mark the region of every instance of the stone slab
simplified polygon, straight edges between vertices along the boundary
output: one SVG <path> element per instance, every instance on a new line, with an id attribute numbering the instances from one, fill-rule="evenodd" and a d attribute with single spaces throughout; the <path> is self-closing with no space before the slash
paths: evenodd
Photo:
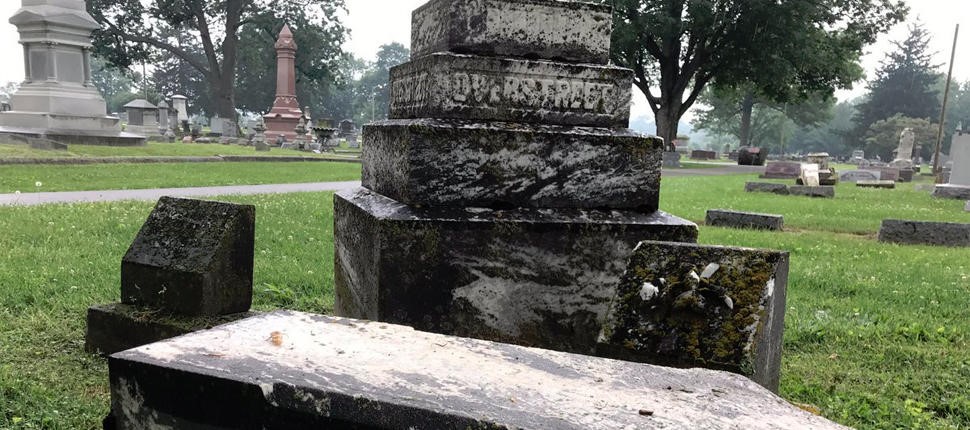
<path id="1" fill-rule="evenodd" d="M 896 185 L 895 181 L 869 180 L 860 180 L 856 182 L 856 186 L 863 188 L 874 188 L 891 189 L 895 189 Z"/>
<path id="2" fill-rule="evenodd" d="M 883 220 L 879 235 L 879 241 L 895 243 L 960 247 L 970 247 L 970 224 L 887 219 Z"/>
<path id="3" fill-rule="evenodd" d="M 789 257 L 786 252 L 657 242 L 642 242 L 637 247 L 616 292 L 603 331 L 598 352 L 613 357 L 679 367 L 702 367 L 726 370 L 746 375 L 772 391 L 778 391 L 779 383 Z"/>
<path id="4" fill-rule="evenodd" d="M 629 122 L 633 72 L 628 69 L 611 66 L 584 65 L 462 55 L 450 53 L 435 53 L 392 68 L 390 72 L 390 119 L 426 118 L 524 122 L 558 125 L 627 128 Z"/>
<path id="5" fill-rule="evenodd" d="M 613 290 L 636 243 L 646 239 L 680 242 L 696 242 L 697 225 L 661 212 L 518 208 L 509 210 L 479 208 L 411 207 L 365 189 L 338 192 L 335 196 L 335 315 L 411 325 L 420 330 L 591 354 Z"/>
<path id="6" fill-rule="evenodd" d="M 548 0 L 483 0 L 471 2 L 462 0 L 433 0 L 416 9 L 412 16 L 412 35 L 411 42 L 412 58 L 416 59 L 437 52 L 447 51 L 487 56 L 510 57 L 584 63 L 607 64 L 609 56 L 612 19 L 610 7 L 586 2 L 568 2 Z"/>
<path id="7" fill-rule="evenodd" d="M 952 139 L 950 155 L 953 165 L 950 175 L 947 181 L 950 185 L 966 186 L 970 187 L 970 133 L 963 131 L 957 133 Z"/>
<path id="8" fill-rule="evenodd" d="M 717 209 L 707 210 L 705 222 L 705 225 L 712 226 L 737 228 L 748 229 L 758 229 L 779 231 L 783 230 L 783 216 L 781 215 L 746 212 Z"/>
<path id="9" fill-rule="evenodd" d="M 885 180 L 900 181 L 900 169 L 893 167 L 878 166 L 874 166 L 867 169 L 868 170 L 874 170 L 880 172 L 880 180 Z"/>
<path id="10" fill-rule="evenodd" d="M 713 160 L 717 159 L 717 154 L 715 151 L 697 150 L 692 150 L 690 157 L 691 159 L 700 160 Z"/>
<path id="11" fill-rule="evenodd" d="M 676 369 L 419 332 L 409 327 L 285 311 L 279 311 L 113 355 L 108 361 L 112 407 L 105 428 L 244 428 L 283 429 L 321 428 L 360 429 L 443 429 L 604 430 L 627 429 L 780 429 L 785 428 L 840 429 L 844 427 L 799 409 L 740 375 L 704 369 Z"/>
<path id="12" fill-rule="evenodd" d="M 815 187 L 811 186 L 803 186 L 797 185 L 789 187 L 789 193 L 792 195 L 827 198 L 835 198 L 835 186 L 819 186 Z"/>
<path id="13" fill-rule="evenodd" d="M 773 161 L 765 165 L 765 173 L 761 175 L 761 178 L 766 179 L 796 179 L 802 172 L 802 163 L 791 161 Z"/>
<path id="14" fill-rule="evenodd" d="M 765 192 L 783 195 L 789 195 L 789 190 L 788 186 L 784 184 L 772 183 L 747 182 L 745 185 L 745 192 Z"/>
<path id="15" fill-rule="evenodd" d="M 852 183 L 860 181 L 877 181 L 881 179 L 879 171 L 865 170 L 847 170 L 849 171 L 844 171 L 839 174 L 839 180 L 842 182 L 848 182 Z"/>
<path id="16" fill-rule="evenodd" d="M 673 151 L 663 151 L 662 167 L 678 168 L 682 167 L 681 164 L 681 159 L 682 157 L 680 153 Z"/>
<path id="17" fill-rule="evenodd" d="M 767 162 L 768 150 L 764 148 L 752 147 L 739 148 L 738 165 L 754 165 L 763 166 Z"/>
<path id="18" fill-rule="evenodd" d="M 805 163 L 801 165 L 801 171 L 798 184 L 813 187 L 818 187 L 821 185 L 820 180 L 820 173 L 818 164 L 810 163 Z"/>
<path id="19" fill-rule="evenodd" d="M 663 140 L 623 129 L 547 126 L 516 123 L 473 123 L 449 120 L 418 119 L 414 120 L 390 120 L 364 126 L 364 137 L 362 181 L 364 186 L 385 196 L 410 205 L 429 205 L 554 208 L 558 207 L 638 209 L 649 213 L 658 209 Z"/>
<path id="20" fill-rule="evenodd" d="M 85 351 L 107 355 L 192 332 L 210 328 L 233 321 L 254 316 L 256 313 L 248 312 L 212 317 L 191 317 L 168 314 L 157 309 L 127 305 L 120 303 L 93 306 L 88 309 L 85 342 Z"/>
<path id="21" fill-rule="evenodd" d="M 970 199 L 970 186 L 963 186 L 947 184 L 937 185 L 933 193 L 933 197 L 939 198 L 967 200 Z"/>
<path id="22" fill-rule="evenodd" d="M 161 197 L 121 261 L 121 297 L 124 304 L 157 307 L 172 312 L 188 315 L 210 316 L 248 311 L 252 300 L 255 206 L 200 200 Z"/>

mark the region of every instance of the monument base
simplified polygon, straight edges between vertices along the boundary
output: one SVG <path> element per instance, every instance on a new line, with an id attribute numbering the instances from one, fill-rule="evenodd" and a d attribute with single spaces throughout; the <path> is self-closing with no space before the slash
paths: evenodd
<path id="1" fill-rule="evenodd" d="M 610 301 L 634 247 L 642 240 L 697 242 L 697 225 L 662 212 L 608 211 L 573 209 L 512 209 L 411 207 L 362 188 L 335 194 L 335 315 L 405 324 L 421 330 L 580 353 L 592 353 Z"/>
<path id="2" fill-rule="evenodd" d="M 138 146 L 145 145 L 147 140 L 145 136 L 121 131 L 119 125 L 121 119 L 106 116 L 98 117 L 73 116 L 42 113 L 9 111 L 0 113 L 0 134 L 17 135 L 32 138 L 41 138 L 64 144 L 99 145 L 110 146 Z"/>
<path id="3" fill-rule="evenodd" d="M 933 197 L 951 199 L 970 200 L 970 186 L 946 184 L 941 184 L 936 186 Z"/>

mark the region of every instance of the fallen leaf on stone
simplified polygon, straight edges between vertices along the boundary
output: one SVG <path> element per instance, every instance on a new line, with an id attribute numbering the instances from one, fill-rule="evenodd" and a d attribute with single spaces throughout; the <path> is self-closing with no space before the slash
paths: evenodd
<path id="1" fill-rule="evenodd" d="M 275 331 L 270 334 L 269 341 L 275 346 L 281 346 L 283 342 L 283 335 L 280 331 Z"/>
<path id="2" fill-rule="evenodd" d="M 807 404 L 793 403 L 793 405 L 805 411 L 813 414 L 819 416 L 821 416 L 821 409 L 816 406 L 809 404 Z"/>

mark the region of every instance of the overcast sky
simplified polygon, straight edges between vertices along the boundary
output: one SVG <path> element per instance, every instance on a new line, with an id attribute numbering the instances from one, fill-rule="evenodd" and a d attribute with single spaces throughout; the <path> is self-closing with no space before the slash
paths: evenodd
<path id="1" fill-rule="evenodd" d="M 345 23 L 352 33 L 345 48 L 360 57 L 372 59 L 380 45 L 396 41 L 410 45 L 410 12 L 427 0 L 346 0 L 348 11 Z M 951 47 L 954 28 L 960 18 L 964 19 L 960 44 L 954 68 L 954 78 L 963 81 L 970 80 L 970 0 L 908 0 L 911 10 L 910 22 L 919 17 L 926 25 L 932 36 L 931 49 L 937 52 L 937 62 L 943 64 L 940 71 L 945 73 Z M 5 64 L 0 70 L 0 83 L 23 80 L 23 60 L 15 27 L 5 22 L 0 27 L 0 58 L 4 58 Z M 884 53 L 892 47 L 890 41 L 905 38 L 907 31 L 906 24 L 900 24 L 882 37 L 878 43 L 868 49 L 869 54 L 862 61 L 868 75 L 872 75 Z M 20 0 L 0 0 L 0 17 L 9 17 L 19 8 Z M 839 92 L 840 98 L 850 98 L 864 93 L 865 82 L 859 82 L 852 91 Z M 640 95 L 635 102 L 634 115 L 639 116 L 649 113 L 645 100 Z"/>

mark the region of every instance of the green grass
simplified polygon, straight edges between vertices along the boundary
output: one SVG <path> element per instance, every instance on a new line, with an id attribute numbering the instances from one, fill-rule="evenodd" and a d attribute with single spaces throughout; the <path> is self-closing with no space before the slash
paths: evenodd
<path id="1" fill-rule="evenodd" d="M 222 155 L 273 156 L 333 157 L 335 154 L 317 154 L 289 149 L 273 149 L 267 152 L 256 152 L 253 148 L 235 145 L 207 144 L 165 143 L 149 142 L 146 146 L 124 147 L 98 146 L 92 145 L 69 145 L 67 150 L 62 151 L 42 150 L 33 149 L 26 145 L 0 144 L 0 158 L 67 158 L 106 157 L 182 156 L 202 157 Z M 348 153 L 335 156 L 344 156 L 353 155 Z"/>
<path id="2" fill-rule="evenodd" d="M 0 165 L 0 193 L 98 190 L 117 189 L 138 189 L 230 185 L 253 185 L 279 183 L 299 183 L 356 180 L 360 179 L 361 164 L 340 162 L 213 162 L 205 163 L 123 164 L 69 165 Z"/>
<path id="3" fill-rule="evenodd" d="M 743 183 L 754 175 L 671 178 L 663 181 L 662 209 L 695 220 L 703 220 L 703 210 L 716 207 L 784 213 L 791 232 L 758 232 L 701 227 L 700 240 L 704 243 L 774 248 L 791 252 L 781 395 L 790 401 L 818 406 L 826 417 L 857 428 L 970 428 L 970 351 L 967 344 L 970 322 L 966 304 L 970 289 L 970 249 L 885 245 L 871 239 L 883 215 L 890 213 L 901 218 L 970 221 L 959 202 L 934 201 L 929 194 L 906 190 L 859 190 L 840 185 L 836 199 L 826 200 L 743 193 Z M 151 203 L 111 203 L 0 208 L 0 323 L 0 428 L 94 429 L 108 409 L 107 376 L 104 361 L 83 352 L 84 310 L 90 305 L 119 299 L 119 260 L 151 208 Z M 332 309 L 332 193 L 287 194 L 225 198 L 257 205 L 255 308 L 263 310 L 286 308 L 325 313 Z"/>

